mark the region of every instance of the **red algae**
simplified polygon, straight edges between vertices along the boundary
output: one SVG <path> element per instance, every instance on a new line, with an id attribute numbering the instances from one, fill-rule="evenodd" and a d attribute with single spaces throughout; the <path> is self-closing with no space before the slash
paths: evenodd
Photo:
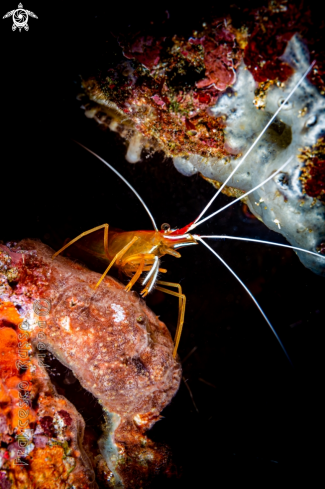
<path id="1" fill-rule="evenodd" d="M 324 61 L 319 33 L 314 29 L 312 13 L 309 7 L 305 6 L 303 2 L 299 5 L 289 1 L 276 1 L 251 11 L 245 10 L 248 15 L 247 26 L 250 36 L 244 51 L 244 62 L 256 81 L 260 83 L 274 81 L 285 82 L 294 72 L 285 60 L 283 56 L 288 43 L 294 34 L 299 33 L 311 50 L 314 58 L 317 62 L 317 68 L 310 73 L 309 78 L 322 92 L 325 88 L 322 76 L 324 72 Z"/>
<path id="2" fill-rule="evenodd" d="M 127 47 L 123 53 L 126 58 L 131 59 L 136 59 L 143 65 L 150 70 L 155 67 L 158 63 L 160 59 L 160 53 L 162 48 L 161 44 L 164 40 L 164 38 L 160 39 L 156 39 L 151 36 L 140 36 L 133 41 L 126 43 L 130 46 Z"/>
<path id="3" fill-rule="evenodd" d="M 325 159 L 320 160 L 318 157 L 314 157 L 311 164 L 308 164 L 309 170 L 309 174 L 310 178 L 308 178 L 304 186 L 306 193 L 311 196 L 325 202 Z"/>
<path id="4" fill-rule="evenodd" d="M 280 57 L 283 55 L 288 42 L 297 30 L 297 26 L 301 20 L 297 8 L 291 5 L 289 9 L 276 11 L 275 12 L 266 8 L 254 12 L 255 22 L 255 26 L 244 52 L 244 61 L 255 80 L 259 83 L 277 79 L 281 82 L 286 81 L 293 73 L 292 68 Z"/>
<path id="5" fill-rule="evenodd" d="M 201 43 L 204 49 L 205 78 L 197 82 L 196 85 L 199 88 L 204 88 L 212 86 L 222 91 L 234 84 L 236 78 L 234 68 L 234 64 L 236 44 L 235 36 L 231 31 L 224 27 L 222 20 L 219 25 L 214 29 L 213 37 L 205 36 L 193 43 Z M 237 65 L 239 60 L 237 59 L 235 63 L 235 67 Z"/>

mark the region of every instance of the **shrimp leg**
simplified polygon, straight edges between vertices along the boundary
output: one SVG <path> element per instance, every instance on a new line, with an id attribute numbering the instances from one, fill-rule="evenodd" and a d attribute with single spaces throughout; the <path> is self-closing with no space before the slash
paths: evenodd
<path id="1" fill-rule="evenodd" d="M 129 249 L 138 238 L 139 237 L 134 236 L 131 241 L 118 252 L 114 257 L 108 266 L 98 282 L 97 281 L 96 288 L 97 288 L 105 277 L 110 269 L 114 264 L 116 261 L 120 260 L 120 259 Z"/>
<path id="2" fill-rule="evenodd" d="M 151 253 L 142 254 L 144 253 L 140 253 L 128 257 L 119 264 L 123 268 L 127 266 L 127 265 L 135 268 L 138 267 L 135 272 L 132 278 L 125 288 L 126 291 L 130 291 L 134 284 L 136 283 L 143 271 L 151 271 L 152 267 L 155 263 L 155 255 Z M 159 267 L 159 272 L 164 273 L 168 270 Z M 143 294 L 145 291 L 148 293 L 147 288 L 142 291 Z M 149 288 L 149 284 L 152 282 L 149 282 L 148 286 Z"/>
<path id="3" fill-rule="evenodd" d="M 107 223 L 102 225 L 92 228 L 89 230 L 82 233 L 75 238 L 70 241 L 59 250 L 55 253 L 52 256 L 52 260 L 53 259 L 61 253 L 67 248 L 80 239 L 85 236 L 103 228 L 104 228 L 104 248 L 107 258 L 109 258 L 108 245 L 108 234 L 109 226 Z"/>
<path id="4" fill-rule="evenodd" d="M 145 263 L 145 259 L 142 255 L 139 266 L 136 272 L 130 281 L 127 285 L 124 290 L 129 292 L 138 279 L 143 271 Z"/>
<path id="5" fill-rule="evenodd" d="M 182 293 L 182 289 L 180 284 L 170 282 L 160 281 L 156 281 L 157 284 L 165 285 L 178 288 L 178 292 L 171 291 L 163 287 L 156 286 L 156 289 L 168 294 L 175 296 L 179 298 L 179 309 L 177 327 L 174 340 L 174 344 L 173 357 L 176 358 L 177 351 L 181 335 L 184 322 L 186 302 L 186 296 Z"/>

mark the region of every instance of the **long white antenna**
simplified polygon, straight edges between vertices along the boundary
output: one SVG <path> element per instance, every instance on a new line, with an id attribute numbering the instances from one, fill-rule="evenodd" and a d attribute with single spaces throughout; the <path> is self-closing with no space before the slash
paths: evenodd
<path id="1" fill-rule="evenodd" d="M 158 228 L 154 219 L 151 213 L 146 205 L 140 196 L 137 192 L 125 178 L 112 166 L 101 157 L 97 154 L 79 142 L 75 140 L 72 140 L 76 143 L 83 148 L 96 157 L 101 161 L 117 175 L 133 192 L 139 200 L 147 212 L 152 222 L 153 226 L 156 231 L 158 231 Z"/>
<path id="2" fill-rule="evenodd" d="M 202 217 L 210 206 L 232 177 L 237 170 L 243 163 L 248 156 L 269 127 L 282 109 L 286 104 L 293 94 L 301 84 L 308 74 L 312 69 L 316 62 L 317 61 L 313 61 L 312 63 L 286 98 L 271 118 L 267 124 L 259 135 L 250 147 L 241 160 L 235 168 L 230 174 L 225 181 L 221 186 L 216 193 L 203 210 L 194 222 L 194 225 Z"/>
<path id="3" fill-rule="evenodd" d="M 196 239 L 202 238 L 207 239 L 211 238 L 212 239 L 228 239 L 245 241 L 265 244 L 277 246 L 291 249 L 300 251 L 325 259 L 325 256 L 323 256 L 318 253 L 313 252 L 308 250 L 293 246 L 289 245 L 272 242 L 268 241 L 242 237 L 238 237 L 223 235 L 193 235 L 193 238 Z"/>
<path id="4" fill-rule="evenodd" d="M 188 231 L 190 231 L 207 220 L 234 204 L 240 200 L 244 199 L 247 196 L 265 184 L 270 180 L 273 178 L 287 166 L 295 156 L 292 155 L 276 172 L 271 174 L 269 177 L 249 191 L 247 192 L 243 195 L 232 201 L 225 206 L 211 214 L 206 217 L 200 221 L 192 224 Z"/>
<path id="5" fill-rule="evenodd" d="M 273 333 L 282 349 L 291 365 L 292 365 L 291 359 L 290 358 L 279 337 L 264 312 L 255 298 L 246 286 L 242 281 L 226 262 L 200 237 L 196 238 L 209 249 L 227 268 L 239 282 L 249 295 L 256 305 Z"/>

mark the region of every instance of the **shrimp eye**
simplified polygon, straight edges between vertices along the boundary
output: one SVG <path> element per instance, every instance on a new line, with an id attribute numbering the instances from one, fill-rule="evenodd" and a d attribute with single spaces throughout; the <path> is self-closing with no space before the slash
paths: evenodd
<path id="1" fill-rule="evenodd" d="M 171 229 L 169 224 L 167 223 L 163 223 L 161 226 L 161 230 L 162 230 L 166 233 L 170 231 Z"/>

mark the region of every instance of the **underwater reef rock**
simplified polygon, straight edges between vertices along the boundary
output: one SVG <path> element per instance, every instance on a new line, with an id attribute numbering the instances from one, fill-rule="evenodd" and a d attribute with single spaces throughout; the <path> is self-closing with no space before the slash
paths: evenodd
<path id="1" fill-rule="evenodd" d="M 100 275 L 66 258 L 59 257 L 52 261 L 53 250 L 40 242 L 26 239 L 15 245 L 0 246 L 0 272 L 1 278 L 0 299 L 4 302 L 10 302 L 18 308 L 20 316 L 29 324 L 30 338 L 34 349 L 48 350 L 78 378 L 82 386 L 94 395 L 102 405 L 106 423 L 103 437 L 99 440 L 100 460 L 96 457 L 95 469 L 99 469 L 100 475 L 107 487 L 133 488 L 146 486 L 157 473 L 169 474 L 173 470 L 170 451 L 167 447 L 153 443 L 144 434 L 160 417 L 160 412 L 171 400 L 178 389 L 181 377 L 181 368 L 179 362 L 173 358 L 173 342 L 167 329 L 146 306 L 136 293 L 125 292 L 122 284 L 107 275 L 98 289 L 94 288 Z M 35 308 L 35 300 L 45 307 L 50 303 L 50 308 L 45 313 Z M 43 314 L 43 337 L 39 338 L 39 314 Z M 49 437 L 53 423 L 45 423 Z"/>
<path id="2" fill-rule="evenodd" d="M 175 35 L 155 35 L 153 27 L 148 26 L 147 31 L 116 35 L 121 50 L 119 63 L 111 63 L 97 75 L 83 77 L 84 103 L 86 115 L 120 133 L 129 143 L 126 158 L 133 163 L 140 160 L 142 148 L 151 151 L 160 150 L 173 159 L 176 168 L 185 175 L 199 173 L 219 187 L 225 181 L 275 112 L 303 75 L 312 61 L 317 61 L 311 72 L 301 84 L 223 191 L 231 196 L 237 191 L 248 191 L 266 179 L 292 156 L 292 160 L 285 170 L 273 180 L 248 196 L 245 201 L 251 212 L 273 230 L 282 234 L 292 245 L 316 252 L 322 247 L 325 239 L 324 172 L 324 153 L 317 149 L 323 146 L 325 130 L 325 69 L 322 43 L 324 27 L 314 28 L 312 15 L 308 7 L 301 8 L 289 1 L 273 1 L 257 9 L 231 7 L 229 15 L 199 24 L 190 37 Z M 314 256 L 298 252 L 300 260 L 315 273 L 325 274 L 324 261 Z"/>
<path id="3" fill-rule="evenodd" d="M 30 334 L 27 322 L 20 317 L 12 301 L 0 302 L 0 487 L 8 489 L 33 488 L 38 489 L 48 489 L 74 487 L 80 489 L 96 488 L 95 476 L 89 460 L 82 446 L 85 422 L 72 404 L 63 397 L 57 394 L 50 381 L 42 362 L 43 358 L 38 358 L 29 342 Z M 43 337 L 43 330 L 38 328 L 37 336 Z"/>

